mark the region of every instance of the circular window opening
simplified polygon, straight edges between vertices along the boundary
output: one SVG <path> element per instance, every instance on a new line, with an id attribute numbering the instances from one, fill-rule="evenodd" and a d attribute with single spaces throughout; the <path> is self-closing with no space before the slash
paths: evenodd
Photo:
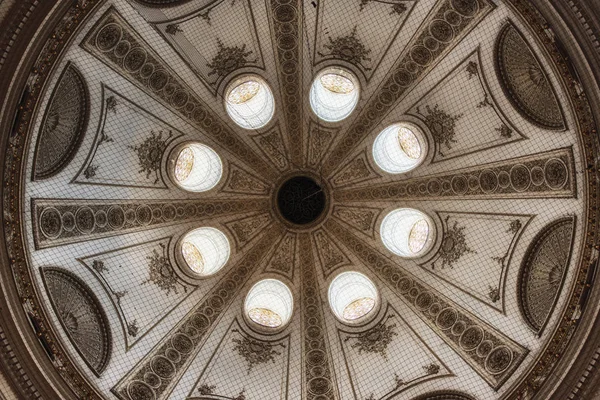
<path id="1" fill-rule="evenodd" d="M 228 114 L 236 124 L 245 129 L 257 129 L 266 126 L 274 115 L 275 105 L 273 94 L 267 83 L 261 78 L 256 75 L 246 75 L 231 82 L 226 89 L 225 100 L 225 106 Z"/>
<path id="2" fill-rule="evenodd" d="M 201 227 L 193 230 L 187 233 L 182 239 L 179 246 L 182 257 L 189 272 L 195 277 L 203 277 L 212 275 L 219 271 L 228 261 L 230 254 L 230 245 L 228 239 L 220 230 L 209 227 Z"/>
<path id="3" fill-rule="evenodd" d="M 352 324 L 363 323 L 369 316 L 373 316 L 376 312 L 379 301 L 378 291 L 374 283 L 362 273 L 351 271 L 339 274 L 331 283 L 329 288 L 328 295 L 330 306 L 337 318 L 341 321 L 347 324 Z"/>
<path id="4" fill-rule="evenodd" d="M 376 137 L 373 147 L 373 156 L 376 163 L 381 169 L 389 173 L 395 174 L 404 173 L 414 169 L 422 163 L 426 156 L 427 152 L 427 143 L 424 135 L 420 129 L 414 125 L 405 123 L 397 123 L 386 128 Z"/>
<path id="5" fill-rule="evenodd" d="M 272 279 L 266 279 L 260 281 L 253 286 L 248 293 L 245 300 L 244 307 L 245 315 L 252 325 L 262 329 L 277 330 L 283 328 L 290 320 L 293 310 L 293 299 L 292 294 L 288 286 L 278 280 Z"/>
<path id="6" fill-rule="evenodd" d="M 338 122 L 348 117 L 354 111 L 359 99 L 359 82 L 355 75 L 348 70 L 337 67 L 327 68 L 319 73 L 314 80 L 311 86 L 309 98 L 311 107 L 314 113 L 321 119 L 328 122 Z"/>
<path id="7" fill-rule="evenodd" d="M 171 175 L 175 184 L 185 190 L 193 192 L 202 192 L 207 191 L 216 186 L 222 177 L 223 169 L 221 160 L 217 153 L 208 146 L 198 143 L 186 143 L 186 144 L 178 146 L 172 154 L 174 155 L 171 160 Z"/>
<path id="8" fill-rule="evenodd" d="M 316 180 L 306 176 L 296 176 L 285 181 L 280 187 L 277 192 L 276 198 L 279 211 L 282 217 L 287 221 L 297 225 L 305 225 L 310 224 L 318 220 L 324 212 L 326 205 L 326 196 L 323 187 L 316 182 Z"/>
<path id="9" fill-rule="evenodd" d="M 384 244 L 388 249 L 397 255 L 407 258 L 415 258 L 423 255 L 430 250 L 433 245 L 435 237 L 435 225 L 429 216 L 417 210 L 413 209 L 404 208 L 392 211 L 383 220 L 380 230 L 381 237 Z"/>

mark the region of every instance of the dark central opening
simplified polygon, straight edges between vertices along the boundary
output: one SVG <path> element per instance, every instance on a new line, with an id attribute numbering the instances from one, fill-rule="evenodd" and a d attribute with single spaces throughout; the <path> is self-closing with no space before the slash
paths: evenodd
<path id="1" fill-rule="evenodd" d="M 314 179 L 304 176 L 297 176 L 287 180 L 282 184 L 277 193 L 277 205 L 282 216 L 288 221 L 294 224 L 303 225 L 311 223 L 315 221 L 320 217 L 324 210 L 326 205 L 326 198 L 323 189 Z"/>

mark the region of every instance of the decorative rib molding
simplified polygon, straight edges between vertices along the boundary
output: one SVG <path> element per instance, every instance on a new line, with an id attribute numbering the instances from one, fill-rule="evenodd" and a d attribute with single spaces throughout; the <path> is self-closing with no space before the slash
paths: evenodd
<path id="1" fill-rule="evenodd" d="M 576 185 L 574 161 L 572 148 L 568 147 L 547 152 L 471 167 L 430 176 L 408 179 L 398 182 L 354 188 L 335 192 L 334 197 L 337 202 L 381 201 L 412 200 L 461 199 L 500 199 L 523 198 L 571 198 L 576 196 Z"/>
<path id="2" fill-rule="evenodd" d="M 32 204 L 32 214 L 35 245 L 38 249 L 118 235 L 180 223 L 204 220 L 220 216 L 255 211 L 268 210 L 269 199 L 243 200 L 209 199 L 200 201 L 146 200 L 82 200 L 60 199 L 33 199 Z"/>
<path id="3" fill-rule="evenodd" d="M 282 226 L 278 225 L 265 229 L 267 233 L 259 240 L 255 246 L 248 250 L 236 265 L 232 267 L 205 297 L 150 351 L 145 355 L 143 359 L 116 384 L 112 391 L 118 398 L 125 400 L 142 400 L 151 399 L 158 400 L 167 398 L 198 353 L 213 329 L 218 323 L 222 315 L 229 307 L 235 298 L 235 294 L 242 288 L 255 271 L 259 268 L 261 261 L 277 241 L 283 234 L 284 230 Z"/>
<path id="4" fill-rule="evenodd" d="M 420 318 L 484 380 L 495 390 L 498 390 L 522 363 L 529 351 L 524 347 L 438 292 L 434 289 L 400 267 L 390 262 L 389 258 L 380 253 L 334 220 L 328 220 L 325 224 L 326 228 L 363 261 L 365 265 L 394 291 Z"/>
<path id="5" fill-rule="evenodd" d="M 301 282 L 301 295 L 303 366 L 303 399 L 312 400 L 334 400 L 338 399 L 337 391 L 334 374 L 330 364 L 332 360 L 331 354 L 329 350 L 320 292 L 318 285 L 317 275 L 310 237 L 308 234 L 301 234 L 299 238 Z"/>
<path id="6" fill-rule="evenodd" d="M 81 44 L 84 49 L 148 94 L 184 118 L 210 136 L 225 149 L 247 163 L 254 170 L 270 178 L 276 178 L 276 171 L 266 162 L 249 148 L 200 98 L 161 58 L 125 20 L 114 7 L 110 7 L 91 30 Z"/>
<path id="7" fill-rule="evenodd" d="M 302 62 L 303 45 L 302 40 L 303 35 L 302 22 L 303 6 L 301 0 L 296 0 L 291 2 L 279 0 L 272 0 L 268 2 L 272 33 L 274 37 L 274 43 L 282 100 L 282 107 L 286 120 L 286 124 L 292 162 L 296 165 L 301 165 L 303 161 L 303 119 Z"/>
<path id="8" fill-rule="evenodd" d="M 322 176 L 329 177 L 338 167 L 383 119 L 399 100 L 405 96 L 470 32 L 476 27 L 479 22 L 496 7 L 490 0 L 439 0 L 421 25 L 407 46 L 387 78 L 382 84 L 379 91 L 373 94 L 370 100 L 323 164 Z M 458 15 L 459 21 L 452 20 L 454 27 L 446 20 L 451 15 Z"/>

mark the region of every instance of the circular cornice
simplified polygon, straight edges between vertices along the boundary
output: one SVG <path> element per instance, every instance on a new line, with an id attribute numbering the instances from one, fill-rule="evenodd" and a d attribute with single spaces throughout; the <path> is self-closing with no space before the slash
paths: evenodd
<path id="1" fill-rule="evenodd" d="M 600 291 L 597 284 L 597 275 L 598 260 L 590 263 L 586 283 L 582 288 L 582 297 L 585 313 L 580 316 L 578 328 L 555 367 L 561 377 L 547 380 L 545 385 L 540 388 L 536 398 L 561 400 L 567 398 L 595 398 L 599 393 L 597 384 L 600 380 L 600 375 L 597 371 L 596 359 L 600 343 Z M 554 33 L 563 44 L 563 49 L 568 52 L 569 60 L 575 67 L 586 93 L 591 109 L 594 121 L 600 121 L 600 94 L 598 90 L 600 85 L 600 20 L 598 10 L 594 13 L 589 4 L 574 0 L 563 1 L 551 0 L 551 8 L 545 0 L 532 0 L 530 7 L 536 7 L 553 29 Z M 597 127 L 589 132 L 591 138 L 598 139 Z M 588 170 L 594 170 L 595 161 L 589 160 Z M 555 53 L 554 59 L 562 60 L 564 69 L 564 59 Z M 582 310 L 576 309 L 574 316 Z M 596 243 L 593 248 L 599 249 Z"/>
<path id="2" fill-rule="evenodd" d="M 60 53 L 87 15 L 97 6 L 98 2 L 86 1 L 82 8 L 78 3 L 58 2 L 41 2 L 37 0 L 28 0 L 15 3 L 2 23 L 8 26 L 1 31 L 6 32 L 6 41 L 2 42 L 0 49 L 3 55 L 0 70 L 4 74 L 10 74 L 14 79 L 0 81 L 0 90 L 6 94 L 1 105 L 0 122 L 1 140 L 0 154 L 5 158 L 8 142 L 15 139 L 15 133 L 18 129 L 15 121 L 24 117 L 36 104 L 28 97 L 34 90 L 39 93 L 43 88 L 45 81 L 55 62 L 59 59 Z M 32 312 L 40 312 L 41 308 L 35 304 L 26 305 L 31 299 L 32 288 L 20 286 L 14 283 L 29 274 L 23 269 L 19 270 L 17 265 L 24 259 L 12 256 L 3 246 L 1 262 L 8 267 L 2 269 L 3 310 L 11 310 L 10 315 L 3 311 L 2 318 L 11 318 L 3 325 L 9 347 L 0 354 L 5 365 L 17 378 L 12 384 L 25 398 L 77 398 L 71 385 L 74 381 L 87 394 L 95 392 L 75 367 L 71 367 L 66 379 L 63 371 L 57 368 L 55 362 L 64 362 L 66 366 L 72 365 L 64 355 L 64 349 L 59 350 L 54 335 L 45 324 L 32 317 Z M 8 196 L 2 196 L 3 210 L 7 207 Z M 28 82 L 32 72 L 40 79 Z M 0 168 L 4 177 L 8 174 L 3 163 Z M 59 358 L 50 355 L 53 350 L 61 352 Z M 5 242 L 7 231 L 1 230 L 0 236 Z M 60 38 L 53 36 L 59 31 L 64 33 Z M 44 37 L 50 40 L 34 40 L 39 37 Z M 24 307 L 30 311 L 25 313 Z M 67 20 L 71 22 L 62 25 Z"/>
<path id="3" fill-rule="evenodd" d="M 19 330 L 15 329 L 7 335 L 16 352 L 20 354 L 30 377 L 41 392 L 50 399 L 58 393 L 65 398 L 74 396 L 70 390 L 74 389 L 79 397 L 94 398 L 98 396 L 64 354 L 53 333 L 42 323 L 38 335 L 39 340 L 48 344 L 54 353 L 64 364 L 61 374 L 70 385 L 63 387 L 63 382 L 56 380 L 57 375 L 54 371 L 47 377 L 53 381 L 48 384 L 32 375 L 46 376 L 42 369 L 51 365 L 30 333 L 19 339 Z M 32 13 L 26 16 L 28 23 L 38 28 L 41 36 L 49 36 L 50 26 L 56 26 L 61 21 L 59 15 L 69 15 L 70 21 L 61 39 L 53 38 L 55 48 L 48 51 L 36 65 L 35 78 L 29 96 L 22 105 L 23 109 L 17 115 L 22 123 L 21 127 L 25 129 L 35 103 L 33 99 L 42 92 L 44 81 L 60 54 L 60 49 L 97 3 L 92 0 L 76 3 L 74 10 L 69 12 L 66 5 L 59 10 L 54 10 L 56 17 L 47 18 L 44 24 L 40 23 L 47 17 L 50 8 L 42 7 L 34 8 Z M 14 82 L 3 102 L 3 119 L 0 124 L 4 133 L 3 141 L 11 140 L 8 115 L 14 115 L 19 107 L 18 103 L 24 82 L 29 78 L 26 72 L 30 68 L 24 68 L 20 61 L 31 67 L 34 63 L 33 54 L 42 51 L 42 41 L 36 41 L 39 45 L 22 53 L 16 52 L 24 48 L 13 45 L 8 57 L 0 70 L 15 76 Z M 577 333 L 576 324 L 569 316 L 565 315 L 553 341 L 538 364 L 518 389 L 518 393 L 526 393 L 530 390 L 538 390 L 537 382 L 544 382 L 562 352 L 565 338 Z M 587 249 L 588 263 L 580 266 L 579 277 L 571 302 L 570 312 L 576 312 L 578 305 L 585 304 L 582 300 L 598 298 L 599 288 L 592 285 L 594 276 L 590 276 L 589 271 L 596 266 L 591 257 L 592 245 L 596 245 L 595 237 L 597 233 L 596 215 L 592 215 L 588 221 L 589 226 L 588 234 L 591 238 L 590 245 Z M 554 49 L 552 42 L 543 35 L 544 22 L 540 19 L 532 4 L 514 0 L 514 4 L 532 26 L 537 26 L 538 37 L 545 38 L 544 45 L 559 66 L 565 77 L 569 77 L 569 71 L 559 52 Z M 12 287 L 12 276 L 8 275 L 9 268 L 3 268 L 3 279 L 5 283 L 3 301 L 8 301 L 12 310 L 14 304 L 24 304 L 36 312 L 42 312 L 35 304 L 31 287 L 22 286 L 21 289 L 25 296 L 19 297 Z M 590 148 L 596 145 L 597 133 L 590 112 L 598 112 L 587 107 L 583 99 L 579 99 L 581 103 L 576 105 L 576 110 L 582 114 L 580 119 L 584 132 L 591 133 L 588 139 Z M 16 277 L 26 278 L 26 269 L 20 269 L 19 265 L 24 259 L 18 255 L 3 260 L 14 272 Z M 14 321 L 27 327 L 23 310 L 15 310 Z M 27 43 L 34 32 L 24 30 L 18 34 L 16 44 L 21 38 Z M 590 326 L 594 321 L 588 321 L 588 314 L 584 313 L 581 324 L 585 323 Z M 597 348 L 597 342 L 586 344 L 588 355 L 592 348 Z M 5 185 L 3 199 L 11 201 Z M 21 3 L 21 8 L 35 1 Z M 594 81 L 585 74 L 581 74 L 587 80 Z M 569 89 L 573 94 L 575 88 L 571 85 Z M 13 27 L 19 25 L 14 19 Z M 590 157 L 590 167 L 594 166 Z M 32 23 L 39 20 L 39 25 Z M 14 184 L 18 181 L 8 180 Z M 578 57 L 574 60 L 579 63 Z"/>
<path id="4" fill-rule="evenodd" d="M 187 3 L 192 0 L 133 0 L 136 2 L 144 6 L 155 8 L 176 7 Z"/>
<path id="5" fill-rule="evenodd" d="M 567 307 L 550 343 L 513 394 L 516 398 L 535 394 L 543 388 L 547 390 L 552 387 L 556 387 L 556 381 L 553 375 L 554 368 L 563 362 L 562 357 L 568 346 L 578 345 L 571 340 L 575 334 L 580 323 L 579 319 L 574 317 L 578 313 L 583 312 L 590 297 L 590 287 L 595 293 L 599 292 L 598 286 L 593 286 L 595 271 L 598 260 L 594 258 L 594 249 L 598 243 L 597 236 L 599 232 L 597 215 L 598 211 L 598 201 L 597 194 L 593 194 L 589 197 L 596 204 L 589 204 L 585 224 L 587 233 L 585 247 L 580 261 L 576 263 L 578 270 L 574 287 Z M 554 62 L 558 69 L 558 74 L 563 80 L 563 85 L 568 90 L 578 122 L 580 132 L 587 133 L 582 135 L 588 168 L 584 173 L 589 184 L 588 189 L 591 193 L 598 192 L 598 186 L 593 172 L 594 154 L 598 149 L 598 141 L 597 128 L 593 115 L 596 110 L 589 105 L 587 97 L 578 95 L 578 79 L 571 75 L 573 71 L 561 52 L 559 46 L 560 42 L 555 41 L 549 37 L 546 31 L 548 22 L 536 7 L 536 3 L 517 0 L 510 0 L 509 4 L 517 11 L 537 35 L 537 39 Z M 592 313 L 591 319 L 597 318 L 597 313 Z M 552 395 L 550 390 L 547 395 Z"/>

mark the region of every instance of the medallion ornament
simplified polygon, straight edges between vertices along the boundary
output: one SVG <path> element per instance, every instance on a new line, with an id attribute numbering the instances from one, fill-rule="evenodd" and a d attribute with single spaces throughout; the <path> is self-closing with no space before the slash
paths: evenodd
<path id="1" fill-rule="evenodd" d="M 465 234 L 465 227 L 459 226 L 456 220 L 450 229 L 449 224 L 449 215 L 445 221 L 446 228 L 439 252 L 439 257 L 442 261 L 441 268 L 448 267 L 453 268 L 453 266 L 463 255 L 471 253 L 477 253 L 473 250 L 467 245 Z M 432 269 L 435 269 L 435 263 L 432 264 Z"/>
<path id="2" fill-rule="evenodd" d="M 454 138 L 455 134 L 456 123 L 462 116 L 462 114 L 456 115 L 451 115 L 440 109 L 437 103 L 432 109 L 428 104 L 426 107 L 426 114 L 422 113 L 418 107 L 417 112 L 423 116 L 425 120 L 425 123 L 430 130 L 436 143 L 439 154 L 443 157 L 442 146 L 443 145 L 448 149 L 452 149 L 452 143 L 457 142 Z"/>
<path id="3" fill-rule="evenodd" d="M 169 132 L 167 137 L 163 139 L 163 131 L 159 132 L 151 132 L 150 136 L 140 144 L 135 146 L 131 146 L 130 148 L 137 153 L 140 168 L 139 173 L 145 173 L 148 179 L 153 173 L 155 177 L 154 185 L 158 183 L 160 179 L 160 168 L 163 155 L 168 143 L 173 135 L 171 131 Z"/>
<path id="4" fill-rule="evenodd" d="M 162 255 L 155 248 L 151 255 L 146 257 L 148 261 L 149 279 L 141 283 L 143 284 L 150 283 L 157 285 L 162 290 L 166 291 L 167 296 L 172 291 L 176 294 L 178 294 L 178 278 L 166 253 L 166 248 L 164 244 L 160 243 L 162 250 Z M 184 292 L 187 292 L 187 286 L 182 285 Z"/>
<path id="5" fill-rule="evenodd" d="M 248 57 L 254 52 L 251 50 L 246 51 L 246 44 L 239 46 L 224 46 L 221 40 L 218 40 L 218 52 L 207 65 L 210 70 L 207 76 L 216 75 L 220 78 L 223 78 L 233 71 L 243 67 L 248 63 L 253 64 L 257 62 L 257 58 L 251 61 L 248 61 Z"/>
<path id="6" fill-rule="evenodd" d="M 283 353 L 274 349 L 278 346 L 285 348 L 283 343 L 274 344 L 269 342 L 254 339 L 242 334 L 239 330 L 235 329 L 233 331 L 241 334 L 242 339 L 233 338 L 231 342 L 235 343 L 234 349 L 239 355 L 245 359 L 248 365 L 247 370 L 248 374 L 250 374 L 253 368 L 257 365 L 271 362 L 275 364 L 275 357 Z"/>
<path id="7" fill-rule="evenodd" d="M 386 361 L 388 360 L 387 349 L 388 345 L 392 342 L 393 338 L 399 334 L 396 331 L 396 324 L 389 324 L 387 321 L 395 315 L 391 314 L 372 328 L 355 336 L 349 336 L 344 339 L 344 341 L 355 340 L 355 343 L 351 345 L 351 348 L 356 349 L 360 355 L 362 352 L 371 353 L 375 353 L 381 355 Z"/>
<path id="8" fill-rule="evenodd" d="M 371 52 L 371 50 L 367 48 L 357 36 L 357 27 L 355 26 L 350 34 L 345 36 L 341 36 L 333 39 L 329 36 L 329 43 L 323 46 L 328 50 L 328 53 L 317 52 L 322 57 L 332 57 L 346 61 L 360 67 L 366 71 L 372 70 L 370 67 L 365 66 L 364 62 L 369 62 L 372 60 L 368 56 Z"/>

